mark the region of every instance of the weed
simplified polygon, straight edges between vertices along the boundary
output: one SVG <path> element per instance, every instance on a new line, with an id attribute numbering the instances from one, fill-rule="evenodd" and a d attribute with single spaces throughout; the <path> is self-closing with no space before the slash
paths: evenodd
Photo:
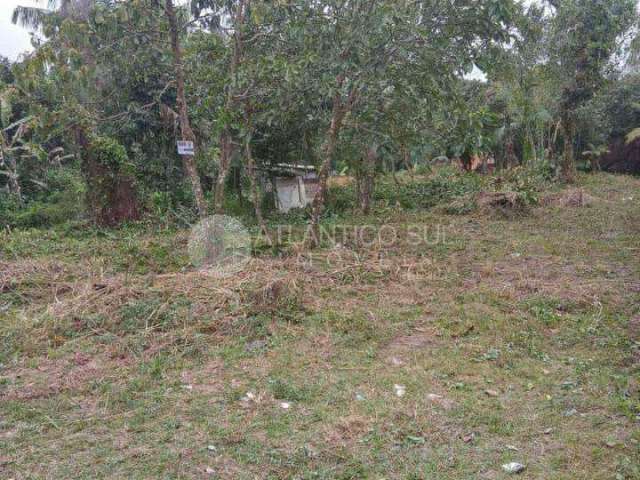
<path id="1" fill-rule="evenodd" d="M 281 378 L 274 378 L 269 380 L 269 387 L 274 398 L 278 400 L 283 400 L 301 402 L 309 400 L 311 397 L 309 390 L 305 387 L 300 387 L 291 382 Z"/>

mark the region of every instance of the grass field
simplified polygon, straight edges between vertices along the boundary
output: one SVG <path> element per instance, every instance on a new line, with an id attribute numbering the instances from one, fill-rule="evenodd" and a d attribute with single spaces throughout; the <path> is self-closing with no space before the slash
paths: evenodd
<path id="1" fill-rule="evenodd" d="M 293 248 L 280 255 L 255 257 L 242 273 L 223 280 L 191 270 L 186 250 L 187 233 L 136 228 L 105 232 L 79 228 L 3 232 L 0 237 L 0 479 L 187 478 L 254 479 L 495 479 L 511 477 L 501 467 L 510 461 L 527 465 L 519 479 L 640 479 L 640 179 L 602 174 L 581 177 L 580 185 L 592 198 L 588 207 L 548 205 L 511 218 L 481 213 L 446 215 L 438 208 L 412 213 L 387 208 L 368 218 L 349 219 L 359 225 L 384 225 L 405 233 L 408 227 L 425 226 L 430 241 L 416 242 L 405 236 L 365 247 L 352 238 L 311 255 Z"/>

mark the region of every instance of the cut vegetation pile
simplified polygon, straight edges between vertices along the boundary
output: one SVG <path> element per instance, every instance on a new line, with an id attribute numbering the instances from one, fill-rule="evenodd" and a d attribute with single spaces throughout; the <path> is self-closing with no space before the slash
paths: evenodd
<path id="1" fill-rule="evenodd" d="M 571 189 L 564 192 L 546 195 L 542 200 L 542 204 L 546 206 L 551 206 L 571 208 L 582 208 L 592 206 L 597 200 L 582 189 Z"/>

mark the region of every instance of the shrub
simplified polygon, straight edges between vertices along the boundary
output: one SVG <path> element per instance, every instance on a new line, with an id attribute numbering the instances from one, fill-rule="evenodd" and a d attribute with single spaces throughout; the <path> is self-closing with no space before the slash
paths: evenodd
<path id="1" fill-rule="evenodd" d="M 84 154 L 83 169 L 87 183 L 87 199 L 92 216 L 97 223 L 103 226 L 116 226 L 128 221 L 134 221 L 139 219 L 140 215 L 137 190 L 134 178 L 134 166 L 129 162 L 126 149 L 114 139 L 94 136 L 88 149 Z"/>
<path id="2" fill-rule="evenodd" d="M 8 196 L 0 196 L 0 226 L 6 226 L 22 228 L 36 228 L 49 227 L 77 219 L 84 209 L 78 207 L 83 205 L 84 185 L 78 172 L 71 168 L 62 168 L 64 169 L 49 170 L 44 179 L 45 190 L 26 199 L 27 205 L 19 206 L 15 199 Z"/>
<path id="3" fill-rule="evenodd" d="M 68 206 L 59 204 L 52 204 L 41 202 L 32 202 L 26 207 L 16 212 L 12 220 L 12 226 L 22 228 L 37 228 L 48 227 L 59 224 L 71 219 L 75 210 L 70 210 Z"/>
<path id="4" fill-rule="evenodd" d="M 539 195 L 548 185 L 555 174 L 553 168 L 547 163 L 543 163 L 532 167 L 520 167 L 505 171 L 502 176 L 493 179 L 493 190 L 501 192 L 513 192 L 519 196 L 525 205 L 535 205 L 539 203 Z"/>
<path id="5" fill-rule="evenodd" d="M 128 160 L 127 152 L 124 146 L 119 143 L 114 139 L 107 137 L 99 137 L 97 136 L 92 139 L 90 147 L 92 158 L 107 169 L 110 173 L 117 174 L 133 173 L 132 171 L 126 172 L 127 168 L 131 169 L 133 166 Z"/>
<path id="6" fill-rule="evenodd" d="M 463 197 L 481 190 L 482 179 L 476 174 L 459 172 L 449 169 L 441 169 L 435 176 L 418 178 L 413 182 L 397 184 L 386 179 L 377 183 L 374 199 L 389 206 L 398 205 L 406 210 L 421 209 L 428 209 L 444 202 L 448 202 L 454 199 Z"/>
<path id="7" fill-rule="evenodd" d="M 0 227 L 4 228 L 7 226 L 15 226 L 15 216 L 19 210 L 19 206 L 15 198 L 2 192 L 0 195 Z"/>
<path id="8" fill-rule="evenodd" d="M 328 215 L 335 214 L 340 214 L 348 211 L 357 206 L 357 197 L 354 183 L 346 186 L 331 186 L 328 191 L 326 212 Z"/>

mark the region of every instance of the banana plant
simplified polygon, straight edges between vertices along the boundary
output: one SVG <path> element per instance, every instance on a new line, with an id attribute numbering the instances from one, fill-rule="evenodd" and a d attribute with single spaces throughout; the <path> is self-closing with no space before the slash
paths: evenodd
<path id="1" fill-rule="evenodd" d="M 588 150 L 582 152 L 582 156 L 585 158 L 588 163 L 589 168 L 597 170 L 601 170 L 600 161 L 602 157 L 610 152 L 608 147 L 605 145 L 600 145 L 588 144 Z"/>
<path id="2" fill-rule="evenodd" d="M 52 18 L 53 15 L 57 15 L 62 19 L 67 18 L 76 19 L 86 19 L 95 3 L 95 0 L 36 0 L 36 4 L 42 4 L 44 7 L 36 6 L 25 6 L 19 5 L 15 7 L 12 16 L 12 23 L 19 24 L 24 27 L 32 29 L 37 29 L 42 28 L 48 18 Z"/>
<path id="3" fill-rule="evenodd" d="M 22 203 L 22 191 L 20 185 L 16 159 L 30 149 L 23 140 L 32 117 L 26 117 L 17 121 L 11 122 L 13 114 L 13 98 L 16 94 L 16 90 L 12 86 L 0 91 L 0 175 L 7 177 L 7 184 L 10 194 L 13 195 L 20 204 Z"/>

